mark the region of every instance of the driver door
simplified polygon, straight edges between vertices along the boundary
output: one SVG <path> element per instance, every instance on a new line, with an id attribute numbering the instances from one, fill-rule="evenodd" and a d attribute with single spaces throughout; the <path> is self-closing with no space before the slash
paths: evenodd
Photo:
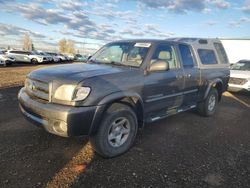
<path id="1" fill-rule="evenodd" d="M 175 112 L 177 108 L 183 104 L 184 77 L 183 69 L 181 67 L 176 55 L 177 54 L 174 45 L 166 43 L 160 43 L 154 47 L 154 51 L 150 60 L 149 63 L 151 65 L 159 60 L 169 62 L 169 70 L 166 71 L 150 72 L 145 76 L 144 81 L 144 85 L 143 98 L 145 106 L 145 113 L 147 118 L 151 118 L 147 121 L 153 121 L 162 116 L 165 116 Z"/>

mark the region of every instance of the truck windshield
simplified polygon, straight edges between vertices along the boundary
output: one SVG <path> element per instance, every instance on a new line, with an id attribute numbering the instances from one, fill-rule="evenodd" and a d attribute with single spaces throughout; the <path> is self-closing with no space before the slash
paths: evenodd
<path id="1" fill-rule="evenodd" d="M 121 42 L 119 43 L 113 43 L 106 45 L 97 52 L 89 61 L 91 63 L 98 63 L 111 64 L 125 66 L 139 67 L 142 63 L 145 58 L 149 48 L 151 45 L 151 43 L 146 43 L 126 42 Z"/>
<path id="2" fill-rule="evenodd" d="M 231 70 L 239 70 L 246 71 L 250 71 L 250 61 L 241 61 L 237 63 L 233 65 L 232 64 Z"/>

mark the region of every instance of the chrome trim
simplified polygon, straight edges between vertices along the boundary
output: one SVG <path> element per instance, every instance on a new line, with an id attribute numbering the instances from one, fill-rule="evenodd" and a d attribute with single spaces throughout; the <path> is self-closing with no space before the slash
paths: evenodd
<path id="1" fill-rule="evenodd" d="M 152 102 L 164 99 L 178 96 L 188 94 L 193 93 L 198 91 L 198 89 L 192 89 L 194 90 L 184 91 L 186 92 L 181 92 L 174 94 L 167 95 L 160 97 L 149 99 L 146 100 L 146 103 Z"/>
<path id="2" fill-rule="evenodd" d="M 191 90 L 183 92 L 183 94 L 187 94 L 197 92 L 198 90 L 199 89 L 195 89 Z"/>
<path id="3" fill-rule="evenodd" d="M 152 120 L 150 121 L 155 121 L 161 119 L 161 117 L 155 117 L 150 119 Z"/>
<path id="4" fill-rule="evenodd" d="M 22 108 L 20 108 L 22 112 L 26 117 L 31 119 L 36 122 L 42 125 L 47 126 L 48 125 L 48 121 L 37 117 L 25 111 L 21 105 L 19 106 Z"/>
<path id="5" fill-rule="evenodd" d="M 34 97 L 48 101 L 49 101 L 50 97 L 49 94 L 50 96 L 50 85 L 48 83 L 34 79 L 27 78 L 26 85 L 26 90 L 28 94 Z"/>

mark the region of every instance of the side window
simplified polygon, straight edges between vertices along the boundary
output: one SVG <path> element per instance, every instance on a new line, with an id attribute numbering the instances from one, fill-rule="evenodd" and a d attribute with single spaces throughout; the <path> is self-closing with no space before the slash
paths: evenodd
<path id="1" fill-rule="evenodd" d="M 162 60 L 168 62 L 169 64 L 169 68 L 171 69 L 175 69 L 179 68 L 178 64 L 177 64 L 175 51 L 173 47 L 173 46 L 166 44 L 161 44 L 159 45 L 158 45 L 154 53 L 150 62 L 152 64 L 158 60 Z"/>
<path id="2" fill-rule="evenodd" d="M 181 58 L 183 65 L 184 68 L 192 68 L 194 66 L 194 62 L 193 58 L 192 53 L 189 46 L 187 45 L 180 44 L 179 47 Z"/>
<path id="3" fill-rule="evenodd" d="M 220 43 L 214 43 L 215 48 L 217 52 L 219 59 L 222 64 L 227 64 L 228 63 L 228 59 L 224 48 L 222 44 Z"/>
<path id="4" fill-rule="evenodd" d="M 22 54 L 22 51 L 13 51 L 13 53 L 18 54 Z"/>
<path id="5" fill-rule="evenodd" d="M 101 53 L 98 58 L 98 59 L 95 60 L 99 61 L 107 62 L 110 61 L 121 62 L 122 57 L 123 53 L 123 52 L 120 46 L 116 45 L 118 46 L 113 46 L 109 48 L 105 48 Z"/>
<path id="6" fill-rule="evenodd" d="M 198 52 L 200 59 L 202 64 L 207 65 L 214 64 L 218 64 L 215 54 L 213 50 L 203 49 L 199 49 Z"/>
<path id="7" fill-rule="evenodd" d="M 9 53 L 13 53 L 16 54 L 18 52 L 16 51 L 9 51 Z"/>

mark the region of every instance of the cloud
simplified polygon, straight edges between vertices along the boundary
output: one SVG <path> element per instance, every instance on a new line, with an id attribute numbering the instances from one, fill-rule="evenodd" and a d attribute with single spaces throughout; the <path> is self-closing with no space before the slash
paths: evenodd
<path id="1" fill-rule="evenodd" d="M 228 1 L 222 0 L 209 0 L 209 2 L 217 7 L 217 8 L 222 9 L 226 9 L 230 7 L 231 5 Z"/>
<path id="2" fill-rule="evenodd" d="M 169 6 L 169 8 L 172 12 L 173 11 L 177 13 L 180 13 L 190 11 L 194 11 L 199 12 L 203 11 L 206 7 L 205 3 L 203 2 L 205 1 L 195 0 L 179 0 L 177 1 L 176 1 Z"/>
<path id="3" fill-rule="evenodd" d="M 79 11 L 83 9 L 86 9 L 88 6 L 88 2 L 83 2 L 79 0 L 61 0 L 63 1 L 58 1 L 60 2 L 56 4 L 58 8 L 60 8 L 66 11 Z"/>
<path id="4" fill-rule="evenodd" d="M 129 28 L 125 29 L 119 33 L 122 35 L 128 35 L 136 37 L 144 37 L 145 35 L 146 34 L 142 31 L 131 29 L 132 28 Z"/>
<path id="5" fill-rule="evenodd" d="M 46 36 L 38 32 L 31 31 L 20 27 L 15 26 L 10 24 L 6 24 L 0 23 L 0 35 L 3 36 L 23 36 L 25 33 L 29 33 L 31 36 L 32 37 L 40 39 L 45 39 L 46 37 Z"/>
<path id="6" fill-rule="evenodd" d="M 139 31 L 137 27 L 130 27 L 123 30 L 119 33 L 123 38 L 128 38 L 128 36 L 135 38 L 153 38 L 160 39 L 158 38 L 164 39 L 176 35 L 172 32 L 161 32 L 159 25 L 155 24 L 146 24 L 143 26 L 139 26 L 140 30 Z"/>
<path id="7" fill-rule="evenodd" d="M 171 12 L 175 14 L 180 14 L 192 12 L 208 13 L 216 7 L 218 9 L 225 9 L 230 7 L 230 3 L 226 0 L 144 0 L 96 0 L 92 1 L 74 0 L 32 0 L 28 3 L 24 3 L 21 0 L 14 3 L 7 3 L 11 1 L 0 0 L 0 2 L 6 2 L 2 11 L 8 11 L 11 13 L 19 14 L 28 20 L 35 22 L 48 28 L 56 26 L 58 28 L 57 32 L 62 35 L 68 38 L 78 38 L 79 40 L 82 38 L 94 39 L 104 41 L 126 38 L 142 37 L 155 38 L 166 38 L 175 34 L 169 31 L 162 30 L 161 25 L 152 24 L 157 22 L 154 20 L 147 23 L 146 12 L 139 8 L 155 9 L 160 11 L 160 13 Z M 119 9 L 123 7 L 123 3 L 129 1 L 137 5 L 139 5 L 132 8 L 126 8 L 123 10 Z M 217 23 L 211 21 L 206 23 L 211 26 Z M 155 17 L 159 17 L 158 13 Z M 143 26 L 141 20 L 143 19 Z M 233 24 L 237 25 L 237 23 L 231 23 Z"/>
<path id="8" fill-rule="evenodd" d="M 30 36 L 32 40 L 35 45 L 36 48 L 37 46 L 41 48 L 47 49 L 49 49 L 45 47 L 53 48 L 53 50 L 57 43 L 50 39 L 46 36 L 38 32 L 31 31 L 27 29 L 20 27 L 15 26 L 15 25 L 0 23 L 0 31 L 1 45 L 4 46 L 9 46 L 17 48 L 22 48 L 22 43 L 24 35 L 24 34 L 28 33 Z M 6 41 L 6 37 L 8 38 Z"/>
<path id="9" fill-rule="evenodd" d="M 206 24 L 206 25 L 213 26 L 219 23 L 217 21 L 209 20 L 211 21 L 207 21 Z"/>
<path id="10" fill-rule="evenodd" d="M 240 27 L 241 25 L 250 23 L 250 18 L 246 17 L 241 17 L 239 20 L 235 21 L 233 21 L 229 22 L 229 26 L 234 27 Z"/>
<path id="11" fill-rule="evenodd" d="M 246 0 L 243 7 L 242 6 L 242 10 L 246 13 L 250 14 L 250 0 Z"/>
<path id="12" fill-rule="evenodd" d="M 189 11 L 196 11 L 200 12 L 205 9 L 205 1 L 195 0 L 174 0 L 176 1 L 170 0 L 157 0 L 159 1 L 151 0 L 135 0 L 137 1 L 143 5 L 144 5 L 149 8 L 158 9 L 166 9 L 173 12 L 178 13 L 185 13 Z"/>
<path id="13" fill-rule="evenodd" d="M 220 9 L 225 9 L 230 7 L 230 3 L 228 1 L 222 0 L 203 0 L 205 1 L 199 0 L 156 0 L 158 1 L 152 0 L 134 0 L 149 8 L 158 9 L 166 9 L 169 11 L 176 13 L 186 13 L 191 11 L 198 12 L 203 12 L 207 10 L 209 5 L 213 5 Z"/>

